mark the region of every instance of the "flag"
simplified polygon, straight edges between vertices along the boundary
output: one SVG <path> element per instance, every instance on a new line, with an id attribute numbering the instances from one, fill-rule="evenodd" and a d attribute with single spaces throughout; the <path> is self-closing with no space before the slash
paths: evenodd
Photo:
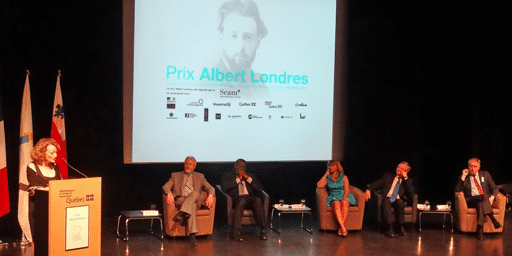
<path id="1" fill-rule="evenodd" d="M 60 149 L 57 153 L 56 163 L 57 163 L 59 167 L 60 173 L 63 179 L 68 179 L 68 168 L 66 163 L 63 159 L 67 160 L 66 142 L 65 129 L 65 119 L 64 108 L 63 104 L 60 83 L 60 75 L 61 77 L 60 70 L 58 75 L 55 94 L 52 115 L 52 119 L 51 138 L 55 140 L 60 146 Z"/>
<path id="2" fill-rule="evenodd" d="M 10 212 L 10 203 L 9 198 L 8 181 L 7 175 L 6 156 L 5 137 L 3 117 L 3 113 L 0 107 L 0 154 L 1 152 L 0 159 L 0 217 Z M 0 106 L 1 108 L 1 103 Z"/>
<path id="3" fill-rule="evenodd" d="M 18 212 L 18 220 L 23 233 L 22 236 L 22 242 L 32 242 L 32 236 L 30 228 L 29 215 L 29 193 L 27 190 L 29 184 L 28 183 L 26 169 L 31 160 L 31 153 L 33 146 L 33 140 L 32 117 L 30 92 L 29 79 L 29 74 L 27 70 L 27 74 L 24 88 L 20 122 L 20 137 L 19 160 L 19 183 L 20 189 L 19 189 Z"/>

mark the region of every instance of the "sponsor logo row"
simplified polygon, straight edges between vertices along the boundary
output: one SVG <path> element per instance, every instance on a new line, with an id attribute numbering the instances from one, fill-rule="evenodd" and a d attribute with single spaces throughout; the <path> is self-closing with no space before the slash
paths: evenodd
<path id="1" fill-rule="evenodd" d="M 254 114 L 241 115 L 233 114 L 229 114 L 215 113 L 214 116 L 215 120 L 220 120 L 224 118 L 231 119 L 250 119 L 248 120 L 257 119 L 269 119 L 267 120 L 276 119 L 306 119 L 306 112 L 300 112 L 297 116 L 289 115 L 269 115 L 265 116 Z M 198 118 L 198 114 L 194 113 L 184 113 L 184 116 L 180 114 L 180 115 L 174 112 L 170 112 L 167 117 L 167 119 L 181 119 L 179 118 L 191 119 Z M 210 112 L 208 108 L 204 108 L 203 118 L 205 122 L 209 121 L 210 116 Z"/>
<path id="2" fill-rule="evenodd" d="M 260 105 L 262 103 L 254 102 L 239 102 L 235 103 L 229 102 L 217 102 L 205 103 L 203 99 L 198 100 L 193 102 L 186 103 L 186 106 L 193 107 L 210 107 L 208 106 L 217 107 L 231 107 L 232 105 L 236 106 L 245 107 L 255 107 Z M 176 109 L 177 105 L 176 101 L 176 97 L 167 97 L 167 109 Z M 276 104 L 271 101 L 265 101 L 263 106 L 273 109 L 279 109 L 283 108 L 283 104 Z M 307 103 L 294 103 L 294 107 L 307 107 Z"/>

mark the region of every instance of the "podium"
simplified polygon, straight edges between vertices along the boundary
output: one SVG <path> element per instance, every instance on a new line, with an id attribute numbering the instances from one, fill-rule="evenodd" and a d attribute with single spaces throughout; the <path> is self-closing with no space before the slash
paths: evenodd
<path id="1" fill-rule="evenodd" d="M 50 181 L 49 188 L 49 236 L 48 255 L 101 255 L 101 178 L 98 177 L 94 178 L 85 178 Z"/>

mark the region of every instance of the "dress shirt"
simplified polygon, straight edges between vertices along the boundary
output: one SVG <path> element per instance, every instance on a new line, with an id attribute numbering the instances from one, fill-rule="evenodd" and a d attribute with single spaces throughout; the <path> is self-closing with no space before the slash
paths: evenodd
<path id="1" fill-rule="evenodd" d="M 474 176 L 474 177 L 471 175 L 469 175 L 471 183 L 471 196 L 479 196 L 480 194 L 476 185 L 475 184 L 475 177 L 477 181 L 479 186 L 483 189 L 481 184 L 480 179 L 478 175 L 478 173 L 477 172 Z"/>

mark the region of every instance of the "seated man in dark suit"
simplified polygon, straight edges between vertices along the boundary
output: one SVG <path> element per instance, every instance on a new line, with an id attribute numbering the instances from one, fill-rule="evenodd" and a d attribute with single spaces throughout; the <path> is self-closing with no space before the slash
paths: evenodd
<path id="1" fill-rule="evenodd" d="M 163 192 L 167 198 L 167 204 L 176 204 L 180 210 L 173 220 L 178 225 L 185 222 L 187 223 L 187 231 L 190 238 L 190 242 L 195 245 L 197 244 L 195 235 L 198 231 L 196 220 L 197 209 L 200 209 L 203 204 L 209 208 L 213 207 L 213 198 L 215 194 L 215 190 L 206 180 L 203 174 L 194 172 L 196 165 L 196 159 L 190 156 L 185 159 L 184 167 L 184 171 L 172 173 L 171 177 L 162 188 Z M 206 199 L 202 191 L 206 191 L 208 195 Z"/>
<path id="2" fill-rule="evenodd" d="M 396 174 L 388 173 L 378 180 L 372 183 L 366 191 L 365 194 L 367 200 L 371 198 L 371 191 L 377 190 L 381 190 L 383 194 L 382 205 L 383 221 L 385 221 L 388 226 L 388 231 L 386 235 L 392 238 L 394 237 L 393 222 L 391 209 L 394 209 L 396 223 L 398 223 L 400 227 L 400 235 L 406 235 L 404 227 L 404 209 L 405 199 L 414 197 L 414 189 L 412 179 L 407 176 L 411 168 L 407 162 L 401 162 L 397 167 Z"/>
<path id="3" fill-rule="evenodd" d="M 233 172 L 226 174 L 222 181 L 221 186 L 223 190 L 233 199 L 234 209 L 232 228 L 232 235 L 235 240 L 242 242 L 244 240 L 240 237 L 241 219 L 244 209 L 250 209 L 253 211 L 255 219 L 261 229 L 260 234 L 260 238 L 263 240 L 267 240 L 265 218 L 261 196 L 262 194 L 262 187 L 254 175 L 245 172 L 246 168 L 246 161 L 242 159 L 238 159 L 235 163 Z"/>
<path id="4" fill-rule="evenodd" d="M 499 189 L 495 184 L 492 178 L 488 172 L 480 170 L 480 160 L 476 158 L 472 158 L 468 162 L 469 169 L 464 169 L 455 189 L 456 193 L 463 191 L 468 207 L 477 209 L 477 231 L 479 240 L 484 240 L 483 227 L 487 216 L 489 217 L 496 229 L 501 228 L 502 225 L 496 220 L 493 214 L 492 205 Z M 468 174 L 470 178 L 467 178 Z"/>

